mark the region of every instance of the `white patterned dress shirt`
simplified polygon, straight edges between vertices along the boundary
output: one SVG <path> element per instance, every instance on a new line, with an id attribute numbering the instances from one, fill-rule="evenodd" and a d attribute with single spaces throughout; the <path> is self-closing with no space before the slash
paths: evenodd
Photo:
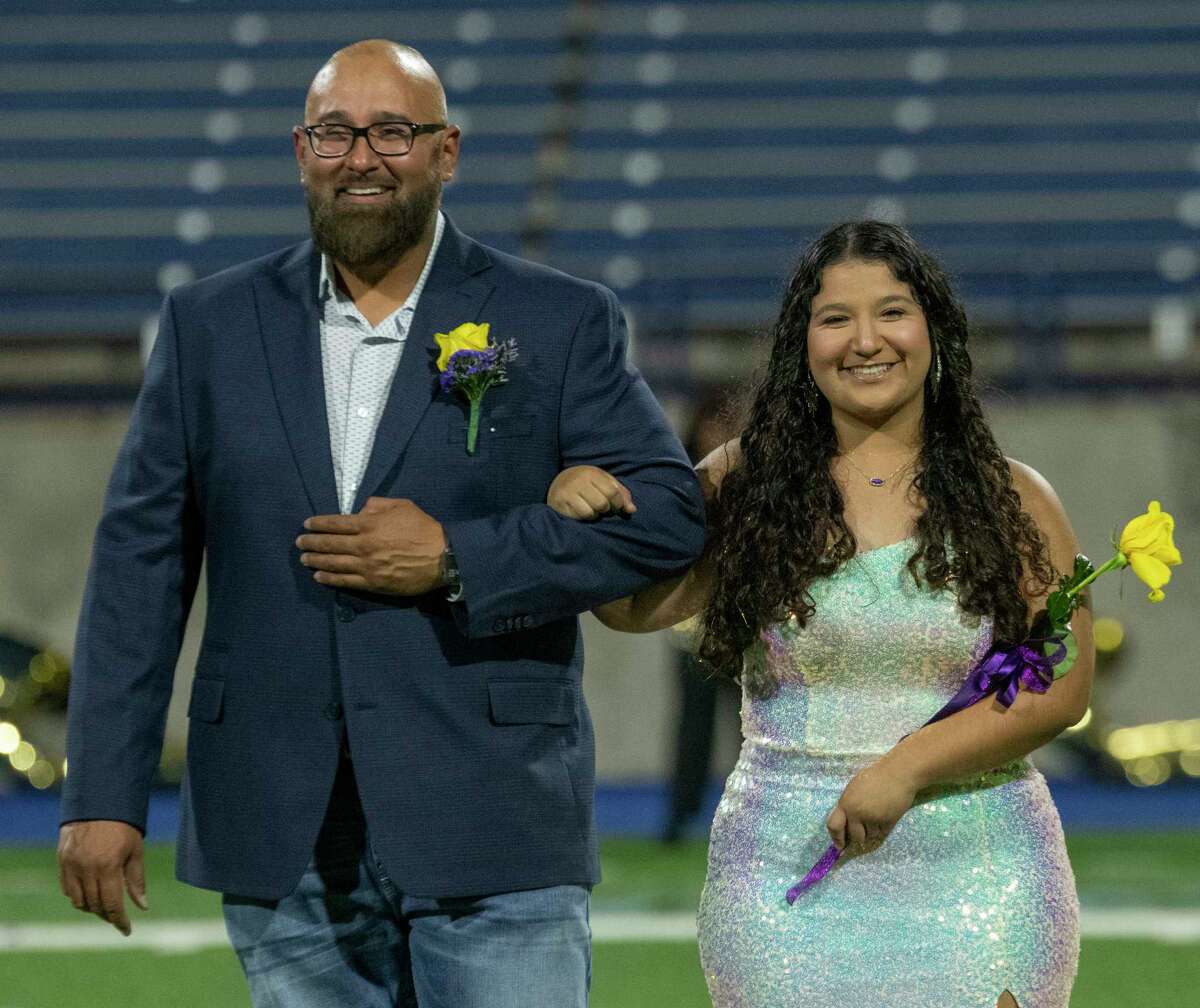
<path id="1" fill-rule="evenodd" d="M 404 304 L 373 328 L 348 296 L 337 287 L 333 264 L 322 255 L 318 299 L 321 309 L 320 334 L 325 396 L 332 458 L 341 513 L 351 513 L 362 476 L 368 464 L 376 434 L 414 314 L 444 232 L 444 218 L 438 212 L 433 244 L 418 280 Z"/>

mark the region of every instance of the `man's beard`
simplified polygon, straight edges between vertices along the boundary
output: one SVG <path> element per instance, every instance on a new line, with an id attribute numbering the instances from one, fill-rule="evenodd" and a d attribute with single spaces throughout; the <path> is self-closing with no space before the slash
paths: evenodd
<path id="1" fill-rule="evenodd" d="M 327 197 L 307 187 L 305 191 L 313 239 L 317 247 L 366 283 L 375 284 L 399 262 L 400 258 L 422 240 L 440 202 L 443 181 L 435 170 L 426 183 L 411 189 L 407 195 L 392 199 L 382 207 L 338 207 L 336 193 Z"/>

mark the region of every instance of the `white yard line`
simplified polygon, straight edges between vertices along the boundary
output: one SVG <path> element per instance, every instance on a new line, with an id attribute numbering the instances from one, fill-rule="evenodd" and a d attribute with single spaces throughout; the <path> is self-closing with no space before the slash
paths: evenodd
<path id="1" fill-rule="evenodd" d="M 228 946 L 223 921 L 217 920 L 166 920 L 151 922 L 135 920 L 133 934 L 128 939 L 98 922 L 55 924 L 0 924 L 0 953 L 8 952 L 143 949 L 172 955 Z M 1171 943 L 1200 943 L 1200 910 L 1141 908 L 1107 909 L 1083 909 L 1081 927 L 1083 938 L 1145 939 Z M 600 913 L 590 916 L 594 942 L 683 942 L 695 939 L 695 921 L 693 913 Z"/>

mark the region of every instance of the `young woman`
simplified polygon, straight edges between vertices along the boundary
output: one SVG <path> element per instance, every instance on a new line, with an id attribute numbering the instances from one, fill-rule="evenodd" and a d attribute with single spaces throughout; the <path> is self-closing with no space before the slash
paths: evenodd
<path id="1" fill-rule="evenodd" d="M 1022 690 L 1009 709 L 990 698 L 924 728 L 993 641 L 1020 642 L 1060 572 L 1071 571 L 1077 543 L 1062 506 L 1041 475 L 1001 454 L 973 392 L 965 316 L 940 267 L 902 228 L 872 221 L 838 225 L 806 250 L 789 284 L 767 366 L 743 432 L 697 467 L 710 502 L 707 553 L 686 575 L 603 607 L 596 614 L 611 628 L 634 632 L 655 630 L 703 612 L 702 656 L 716 675 L 741 678 L 745 743 L 713 822 L 707 878 L 699 913 L 700 957 L 717 1008 L 845 1008 L 847 1004 L 950 1008 L 1067 1008 L 1078 957 L 1078 903 L 1059 819 L 1043 779 L 1025 757 L 1081 718 L 1087 707 L 1094 662 L 1087 609 L 1073 619 L 1080 652 L 1072 668 L 1043 695 Z M 623 487 L 598 469 L 575 468 L 557 478 L 548 500 L 560 513 L 583 519 L 634 506 Z M 834 870 L 789 906 L 784 894 L 820 857 L 830 838 L 844 852 Z"/>

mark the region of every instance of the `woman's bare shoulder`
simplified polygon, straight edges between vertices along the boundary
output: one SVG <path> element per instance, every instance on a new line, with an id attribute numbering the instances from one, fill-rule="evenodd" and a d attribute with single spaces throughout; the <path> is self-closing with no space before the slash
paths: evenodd
<path id="1" fill-rule="evenodd" d="M 695 468 L 706 499 L 710 499 L 717 493 L 725 476 L 740 464 L 741 458 L 740 436 L 729 441 L 710 452 Z"/>

